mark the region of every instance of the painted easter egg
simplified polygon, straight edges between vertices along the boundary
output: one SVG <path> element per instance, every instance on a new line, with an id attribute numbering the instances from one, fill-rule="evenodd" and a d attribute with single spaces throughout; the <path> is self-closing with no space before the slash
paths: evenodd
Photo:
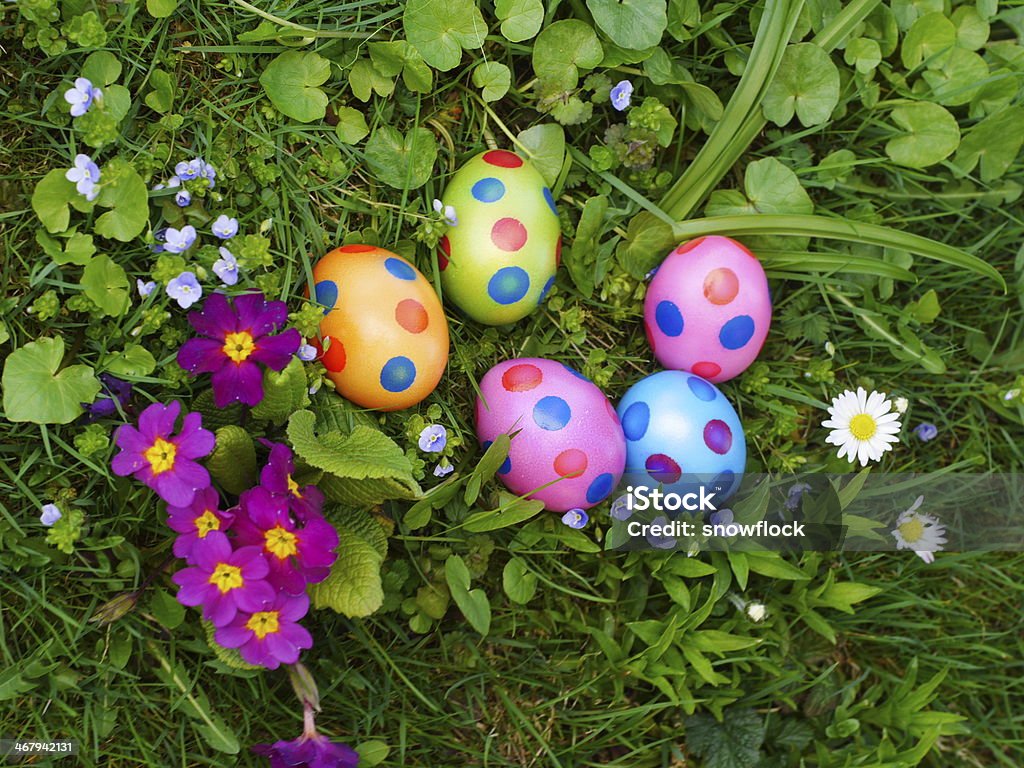
<path id="1" fill-rule="evenodd" d="M 340 394 L 362 407 L 391 411 L 409 407 L 421 401 L 435 389 L 446 367 L 449 345 L 448 325 L 441 304 L 431 285 L 422 274 L 403 257 L 376 246 L 351 244 L 335 249 L 318 261 L 313 270 L 316 302 L 325 306 L 320 327 L 322 340 L 309 340 L 319 350 L 319 357 Z"/>
<path id="2" fill-rule="evenodd" d="M 519 155 L 505 150 L 489 150 L 476 156 L 463 165 L 450 182 L 443 196 L 443 204 L 454 206 L 458 224 L 449 228 L 439 244 L 438 258 L 444 296 L 474 320 L 492 325 L 514 322 L 528 315 L 544 300 L 553 284 L 561 249 L 560 224 L 553 196 L 539 172 Z"/>
<path id="3" fill-rule="evenodd" d="M 738 489 L 745 466 L 746 452 L 744 433 L 736 411 L 719 389 L 705 379 L 691 373 L 673 370 L 655 373 L 634 384 L 620 401 L 618 412 L 626 440 L 627 452 L 625 483 L 636 487 L 661 488 L 665 491 L 682 494 L 693 491 L 696 483 L 716 487 L 722 499 Z"/>
<path id="4" fill-rule="evenodd" d="M 740 374 L 754 361 L 763 346 L 771 321 L 771 301 L 765 272 L 757 258 L 741 244 L 727 237 L 709 236 L 686 242 L 671 252 L 657 270 L 649 285 L 644 306 L 645 328 L 649 342 L 659 362 L 667 368 L 692 372 L 713 382 L 723 382 Z"/>
<path id="5" fill-rule="evenodd" d="M 485 448 L 500 434 L 515 432 L 508 457 L 496 475 L 511 492 L 543 501 L 548 510 L 565 511 L 575 508 L 589 509 L 609 496 L 620 480 L 626 456 L 625 439 L 615 410 L 598 387 L 575 370 L 559 362 L 537 358 L 521 358 L 502 362 L 490 369 L 480 382 L 480 394 L 476 406 L 477 437 Z"/>

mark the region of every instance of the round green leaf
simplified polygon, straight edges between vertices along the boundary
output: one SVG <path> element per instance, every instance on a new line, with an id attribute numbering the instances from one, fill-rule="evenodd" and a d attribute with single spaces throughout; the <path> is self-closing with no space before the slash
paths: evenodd
<path id="1" fill-rule="evenodd" d="M 463 49 L 476 49 L 482 46 L 487 34 L 487 26 L 477 5 L 471 0 L 410 0 L 406 5 L 403 17 L 403 24 L 407 40 L 417 49 L 426 63 L 442 71 L 451 70 L 460 63 Z"/>
<path id="2" fill-rule="evenodd" d="M 604 54 L 601 44 L 592 28 L 585 22 L 573 19 L 556 22 L 544 29 L 536 39 L 532 59 L 534 71 L 539 78 L 568 89 L 574 88 L 578 82 L 579 69 L 591 69 L 601 64 Z"/>
<path id="3" fill-rule="evenodd" d="M 763 112 L 766 118 L 781 127 L 789 123 L 795 114 L 804 127 L 825 123 L 838 103 L 840 79 L 838 70 L 828 54 L 814 43 L 804 43 L 789 46 L 784 54 L 776 75 L 766 91 L 763 103 Z"/>
<path id="4" fill-rule="evenodd" d="M 346 144 L 356 144 L 368 135 L 369 131 L 364 115 L 355 108 L 346 106 L 338 109 L 337 114 L 338 121 L 335 128 L 338 139 Z"/>
<path id="5" fill-rule="evenodd" d="M 56 336 L 29 343 L 12 353 L 6 360 L 2 376 L 4 415 L 11 422 L 30 422 L 40 424 L 62 424 L 70 422 L 83 412 L 82 403 L 91 403 L 102 388 L 92 367 L 78 363 L 58 371 L 64 356 L 64 344 L 62 338 Z"/>
<path id="6" fill-rule="evenodd" d="M 98 255 L 89 262 L 84 269 L 81 281 L 85 294 L 107 315 L 117 317 L 124 313 L 129 304 L 129 283 L 125 270 L 106 255 Z"/>
<path id="7" fill-rule="evenodd" d="M 156 362 L 152 354 L 144 347 L 138 344 L 127 345 L 120 353 L 109 353 L 102 358 L 99 366 L 100 370 L 118 376 L 125 376 L 134 378 L 146 376 L 153 372 L 156 367 Z"/>
<path id="8" fill-rule="evenodd" d="M 40 221 L 47 231 L 54 233 L 61 232 L 67 229 L 70 219 L 69 202 L 78 194 L 74 184 L 65 178 L 65 170 L 59 169 L 53 169 L 36 185 L 31 201 L 32 207 Z"/>
<path id="9" fill-rule="evenodd" d="M 495 0 L 495 13 L 502 22 L 500 30 L 502 35 L 511 42 L 518 42 L 532 38 L 539 32 L 544 16 L 544 8 L 541 0 Z"/>
<path id="10" fill-rule="evenodd" d="M 482 98 L 488 102 L 496 101 L 502 98 L 510 88 L 511 82 L 511 72 L 505 64 L 493 61 L 486 61 L 480 63 L 473 71 L 472 81 L 475 86 L 482 89 Z"/>
<path id="11" fill-rule="evenodd" d="M 1017 157 L 1024 142 L 1024 136 L 1019 128 L 1024 122 L 1024 107 L 1016 106 L 1006 108 L 985 118 L 967 133 L 957 151 L 954 161 L 963 174 L 971 173 L 980 161 L 980 174 L 983 182 L 988 183 L 1000 177 L 1006 172 Z"/>
<path id="12" fill-rule="evenodd" d="M 90 80 L 94 86 L 103 88 L 115 82 L 122 72 L 122 66 L 119 60 L 111 53 L 107 51 L 97 51 L 87 57 L 81 68 L 81 76 Z"/>
<path id="13" fill-rule="evenodd" d="M 145 183 L 130 162 L 121 158 L 114 158 L 102 168 L 102 189 L 95 203 L 99 206 L 112 209 L 95 220 L 94 232 L 101 236 L 127 242 L 139 235 L 147 225 L 149 216 L 148 191 Z"/>
<path id="14" fill-rule="evenodd" d="M 954 152 L 960 142 L 960 131 L 955 119 L 945 108 L 930 102 L 918 102 L 896 107 L 892 112 L 892 120 L 905 132 L 887 141 L 885 152 L 893 162 L 907 167 L 922 168 L 938 163 Z"/>
<path id="15" fill-rule="evenodd" d="M 517 137 L 522 146 L 526 151 L 533 165 L 541 174 L 549 186 L 554 186 L 563 166 L 565 155 L 565 137 L 563 128 L 559 125 L 552 123 L 547 123 L 533 126 L 519 133 Z"/>
<path id="16" fill-rule="evenodd" d="M 658 45 L 667 26 L 666 3 L 662 0 L 587 0 L 587 6 L 591 12 L 597 25 L 615 44 L 628 49 L 644 49 Z"/>
<path id="17" fill-rule="evenodd" d="M 513 557 L 506 564 L 503 570 L 503 589 L 511 601 L 518 604 L 526 604 L 534 596 L 537 586 L 537 576 L 527 568 L 525 561 L 517 557 Z"/>
<path id="18" fill-rule="evenodd" d="M 931 87 L 936 101 L 945 106 L 955 106 L 968 103 L 977 95 L 981 88 L 981 84 L 989 75 L 988 65 L 982 57 L 976 53 L 959 48 L 955 48 L 943 59 L 940 67 L 928 69 L 922 73 L 922 77 Z"/>
<path id="19" fill-rule="evenodd" d="M 285 115 L 301 122 L 310 122 L 324 118 L 328 99 L 323 90 L 319 88 L 330 76 L 330 61 L 312 52 L 286 51 L 273 60 L 261 76 L 260 82 L 274 106 Z"/>
<path id="20" fill-rule="evenodd" d="M 928 13 L 916 20 L 901 45 L 901 59 L 906 69 L 914 69 L 923 62 L 931 66 L 938 65 L 938 55 L 952 48 L 956 43 L 956 30 L 952 22 L 943 13 Z"/>
<path id="21" fill-rule="evenodd" d="M 381 182 L 397 189 L 415 189 L 423 185 L 430 177 L 437 154 L 436 138 L 431 131 L 421 127 L 414 128 L 404 137 L 398 130 L 390 126 L 379 126 L 366 142 L 365 150 L 367 164 Z"/>

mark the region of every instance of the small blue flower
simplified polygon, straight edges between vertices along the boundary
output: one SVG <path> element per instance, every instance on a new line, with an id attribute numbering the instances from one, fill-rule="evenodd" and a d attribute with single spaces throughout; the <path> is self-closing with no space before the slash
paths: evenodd
<path id="1" fill-rule="evenodd" d="M 450 205 L 444 205 L 440 199 L 433 199 L 433 207 L 436 213 L 442 214 L 445 220 L 448 225 L 454 227 L 458 225 L 458 220 L 454 206 Z"/>
<path id="2" fill-rule="evenodd" d="M 213 165 L 208 163 L 203 162 L 200 176 L 208 180 L 210 190 L 215 187 L 215 181 L 217 174 Z"/>
<path id="3" fill-rule="evenodd" d="M 75 156 L 74 167 L 65 172 L 65 178 L 76 184 L 76 190 L 90 201 L 94 200 L 99 194 L 98 184 L 101 175 L 99 167 L 88 155 L 79 154 Z"/>
<path id="4" fill-rule="evenodd" d="M 308 344 L 301 344 L 297 351 L 297 355 L 299 359 L 305 362 L 309 362 L 315 360 L 317 353 L 316 348 Z"/>
<path id="5" fill-rule="evenodd" d="M 193 272 L 189 271 L 184 271 L 169 282 L 166 288 L 167 295 L 176 301 L 181 308 L 187 309 L 200 299 L 202 295 L 202 288 Z"/>
<path id="6" fill-rule="evenodd" d="M 171 253 L 181 254 L 188 250 L 193 244 L 198 236 L 196 230 L 192 225 L 187 225 L 179 229 L 168 227 L 164 232 L 164 238 L 163 249 Z"/>
<path id="7" fill-rule="evenodd" d="M 425 452 L 434 453 L 443 451 L 447 442 L 447 430 L 443 426 L 434 424 L 426 427 L 420 432 L 418 443 L 420 449 Z"/>
<path id="8" fill-rule="evenodd" d="M 454 466 L 447 464 L 438 464 L 433 471 L 434 476 L 439 477 L 444 477 L 448 475 L 453 472 Z"/>
<path id="9" fill-rule="evenodd" d="M 226 285 L 235 285 L 238 280 L 238 266 L 237 261 L 231 252 L 226 247 L 219 247 L 219 251 L 221 258 L 214 262 L 212 269 L 219 279 Z"/>
<path id="10" fill-rule="evenodd" d="M 713 525 L 728 525 L 734 522 L 734 515 L 731 509 L 725 508 L 711 513 L 709 516 L 709 522 Z"/>
<path id="11" fill-rule="evenodd" d="M 224 241 L 233 237 L 237 234 L 239 226 L 237 219 L 221 214 L 214 222 L 211 227 L 211 233 Z"/>
<path id="12" fill-rule="evenodd" d="M 137 279 L 137 289 L 140 296 L 145 297 L 149 296 L 156 288 L 156 281 L 151 281 L 145 282 L 141 279 Z"/>
<path id="13" fill-rule="evenodd" d="M 610 512 L 611 517 L 620 521 L 626 521 L 632 516 L 632 512 L 628 506 L 629 494 L 624 494 L 616 499 L 611 505 Z"/>
<path id="14" fill-rule="evenodd" d="M 623 80 L 613 86 L 610 92 L 610 97 L 613 108 L 619 111 L 623 111 L 630 106 L 631 97 L 634 89 L 630 81 Z"/>
<path id="15" fill-rule="evenodd" d="M 677 541 L 674 537 L 666 535 L 656 535 L 652 533 L 648 533 L 646 539 L 651 546 L 660 549 L 671 549 L 676 546 Z M 651 521 L 651 526 L 661 526 L 663 527 L 668 525 L 668 519 L 664 516 L 660 516 Z"/>
<path id="16" fill-rule="evenodd" d="M 188 190 L 182 189 L 175 194 L 175 203 L 180 207 L 187 207 L 191 202 L 191 194 Z"/>
<path id="17" fill-rule="evenodd" d="M 796 483 L 788 489 L 785 506 L 788 510 L 793 511 L 799 507 L 804 492 L 811 489 L 810 485 L 806 483 Z"/>
<path id="18" fill-rule="evenodd" d="M 64 100 L 71 105 L 70 114 L 75 117 L 84 115 L 96 99 L 102 96 L 102 91 L 94 86 L 89 79 L 81 77 L 76 79 L 73 87 L 64 93 Z"/>
<path id="19" fill-rule="evenodd" d="M 938 434 L 938 428 L 933 424 L 925 422 L 920 424 L 911 431 L 923 442 L 928 442 L 935 438 Z"/>
<path id="20" fill-rule="evenodd" d="M 189 161 L 183 161 L 176 164 L 175 169 L 176 176 L 182 181 L 186 181 L 195 179 L 203 175 L 205 164 L 202 159 L 197 157 Z"/>
<path id="21" fill-rule="evenodd" d="M 586 526 L 589 520 L 587 513 L 582 508 L 576 508 L 568 510 L 562 517 L 561 520 L 567 526 L 574 529 L 580 529 Z"/>
<path id="22" fill-rule="evenodd" d="M 62 513 L 56 505 L 51 503 L 43 506 L 41 512 L 40 521 L 43 526 L 49 527 L 53 526 L 56 522 L 62 518 Z"/>

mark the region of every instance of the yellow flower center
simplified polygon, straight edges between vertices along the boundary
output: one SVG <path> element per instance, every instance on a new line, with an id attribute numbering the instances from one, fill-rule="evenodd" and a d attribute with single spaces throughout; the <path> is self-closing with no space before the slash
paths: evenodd
<path id="1" fill-rule="evenodd" d="M 293 494 L 297 498 L 303 497 L 299 491 L 299 486 L 297 482 L 293 479 L 291 475 L 287 475 L 287 484 L 289 492 Z"/>
<path id="2" fill-rule="evenodd" d="M 199 539 L 204 538 L 211 531 L 215 531 L 220 529 L 220 521 L 212 510 L 205 510 L 202 514 L 194 520 Z"/>
<path id="3" fill-rule="evenodd" d="M 246 331 L 242 331 L 226 334 L 223 349 L 224 354 L 236 363 L 240 363 L 244 361 L 255 351 L 256 347 L 254 340 L 250 333 Z"/>
<path id="4" fill-rule="evenodd" d="M 924 525 L 919 518 L 914 517 L 899 525 L 898 529 L 903 539 L 909 544 L 913 544 L 922 538 L 924 531 Z"/>
<path id="5" fill-rule="evenodd" d="M 209 578 L 209 583 L 215 584 L 222 594 L 243 586 L 244 580 L 241 574 L 241 568 L 224 563 L 219 563 Z"/>
<path id="6" fill-rule="evenodd" d="M 279 611 L 261 611 L 253 614 L 246 623 L 245 627 L 254 632 L 257 638 L 262 640 L 266 635 L 276 633 L 280 630 Z"/>
<path id="7" fill-rule="evenodd" d="M 297 554 L 297 538 L 295 534 L 279 526 L 275 527 L 266 531 L 265 536 L 265 546 L 266 550 L 280 559 L 284 559 Z"/>
<path id="8" fill-rule="evenodd" d="M 158 475 L 174 468 L 177 447 L 174 444 L 158 437 L 152 446 L 144 452 L 144 458 L 150 463 L 153 475 Z"/>
<path id="9" fill-rule="evenodd" d="M 868 414 L 861 413 L 854 416 L 850 421 L 849 429 L 854 438 L 861 441 L 868 440 L 873 437 L 877 430 L 877 424 L 874 418 Z"/>

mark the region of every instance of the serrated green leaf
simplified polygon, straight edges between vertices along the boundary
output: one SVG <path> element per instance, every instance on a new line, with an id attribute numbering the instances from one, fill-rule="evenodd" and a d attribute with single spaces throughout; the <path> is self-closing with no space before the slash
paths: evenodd
<path id="1" fill-rule="evenodd" d="M 324 118 L 328 97 L 319 86 L 326 82 L 330 75 L 330 61 L 313 52 L 286 51 L 273 60 L 266 68 L 259 80 L 272 104 L 286 116 L 305 123 Z"/>
<path id="2" fill-rule="evenodd" d="M 511 83 L 511 71 L 505 64 L 494 61 L 483 61 L 473 71 L 472 80 L 475 87 L 482 89 L 482 98 L 487 102 L 492 102 L 501 99 L 509 90 Z"/>
<path id="3" fill-rule="evenodd" d="M 382 605 L 384 596 L 380 570 L 383 558 L 377 549 L 368 541 L 358 534 L 344 528 L 339 528 L 338 558 L 333 566 L 329 575 L 324 581 L 310 586 L 309 591 L 313 608 L 329 608 L 350 618 L 370 616 Z"/>
<path id="4" fill-rule="evenodd" d="M 319 436 L 314 434 L 315 415 L 311 411 L 303 410 L 295 413 L 290 417 L 287 430 L 289 439 L 296 453 L 309 465 L 340 477 L 357 479 L 372 478 L 412 479 L 412 466 L 404 452 L 395 442 L 378 430 L 360 425 L 355 427 L 349 435 L 330 432 Z"/>
<path id="5" fill-rule="evenodd" d="M 202 390 L 193 401 L 193 410 L 197 411 L 202 415 L 204 428 L 215 430 L 220 427 L 230 425 L 238 425 L 243 420 L 244 406 L 235 401 L 225 408 L 218 408 L 214 402 L 212 389 L 207 388 Z"/>
<path id="6" fill-rule="evenodd" d="M 384 529 L 370 513 L 365 510 L 342 506 L 333 508 L 328 507 L 326 514 L 327 519 L 337 528 L 343 528 L 354 534 L 359 536 L 371 544 L 383 560 L 387 556 L 388 546 L 388 537 Z"/>
<path id="7" fill-rule="evenodd" d="M 250 411 L 254 419 L 269 421 L 277 426 L 283 424 L 292 413 L 309 405 L 308 384 L 303 362 L 297 357 L 293 357 L 287 366 L 279 372 L 268 369 L 264 371 L 263 380 L 264 398 Z"/>
<path id="8" fill-rule="evenodd" d="M 232 494 L 240 494 L 255 484 L 258 477 L 257 463 L 253 441 L 247 430 L 240 426 L 231 424 L 218 428 L 215 433 L 216 439 L 214 451 L 206 460 L 206 466 L 211 475 L 223 489 Z"/>
<path id="9" fill-rule="evenodd" d="M 65 170 L 59 169 L 53 169 L 35 186 L 31 201 L 32 207 L 44 227 L 51 233 L 61 232 L 67 229 L 70 219 L 69 202 L 78 196 L 74 183 L 68 181 L 65 177 Z"/>
<path id="10" fill-rule="evenodd" d="M 914 168 L 924 168 L 942 161 L 956 150 L 960 142 L 960 130 L 955 118 L 944 108 L 931 102 L 922 101 L 899 106 L 892 110 L 892 120 L 905 132 L 888 140 L 885 149 L 886 153 L 896 164 Z"/>
<path id="11" fill-rule="evenodd" d="M 470 574 L 468 568 L 462 558 L 458 555 L 450 555 L 445 562 L 445 571 L 446 579 L 452 598 L 472 627 L 479 633 L 484 636 L 488 635 L 491 618 L 490 604 L 486 595 L 481 589 L 469 589 L 470 583 Z"/>
<path id="12" fill-rule="evenodd" d="M 80 283 L 86 295 L 108 316 L 118 317 L 126 311 L 129 305 L 129 281 L 123 268 L 106 255 L 98 255 L 85 266 Z"/>
<path id="13" fill-rule="evenodd" d="M 587 7 L 591 12 L 598 27 L 617 45 L 627 49 L 645 49 L 658 45 L 667 26 L 666 3 L 662 0 L 587 0 Z"/>
<path id="14" fill-rule="evenodd" d="M 335 127 L 336 135 L 342 143 L 353 145 L 359 142 L 370 133 L 363 113 L 352 107 L 342 107 L 337 110 L 338 121 Z"/>
<path id="15" fill-rule="evenodd" d="M 2 377 L 4 416 L 8 421 L 44 424 L 66 424 L 84 412 L 82 405 L 92 403 L 100 391 L 101 385 L 91 366 L 76 364 L 59 370 L 64 356 L 64 343 L 61 337 L 42 339 L 29 343 L 10 354 L 5 361 Z"/>
<path id="16" fill-rule="evenodd" d="M 387 125 L 379 125 L 365 144 L 365 153 L 367 164 L 379 181 L 399 190 L 411 190 L 419 188 L 430 178 L 437 155 L 437 143 L 434 134 L 426 128 L 414 127 L 404 136 L 396 129 Z"/>
<path id="17" fill-rule="evenodd" d="M 226 648 L 217 643 L 215 637 L 216 627 L 210 622 L 205 620 L 201 620 L 208 644 L 217 659 L 230 668 L 242 670 L 253 670 L 262 669 L 257 665 L 253 665 L 243 660 L 237 648 Z"/>
<path id="18" fill-rule="evenodd" d="M 595 32 L 588 24 L 577 19 L 566 19 L 550 25 L 539 34 L 535 42 L 532 58 L 533 68 L 538 77 L 555 85 L 568 89 L 574 88 L 578 82 L 580 69 L 590 70 L 602 63 L 604 52 Z"/>
<path id="19" fill-rule="evenodd" d="M 760 749 L 765 737 L 764 722 L 755 710 L 731 708 L 723 713 L 723 722 L 717 722 L 713 716 L 701 713 L 686 718 L 685 723 L 688 749 L 703 759 L 705 768 L 752 768 L 760 762 Z"/>
<path id="20" fill-rule="evenodd" d="M 500 29 L 502 35 L 511 42 L 520 42 L 534 37 L 540 30 L 544 16 L 544 9 L 542 0 L 495 0 L 495 14 L 502 23 Z"/>
<path id="21" fill-rule="evenodd" d="M 211 716 L 209 723 L 195 724 L 196 730 L 210 747 L 222 753 L 234 755 L 240 751 L 240 745 L 237 736 L 228 724 L 220 716 Z"/>
<path id="22" fill-rule="evenodd" d="M 534 596 L 537 586 L 537 576 L 529 570 L 524 560 L 514 556 L 504 566 L 502 578 L 503 589 L 511 601 L 518 604 L 525 605 Z"/>
<path id="23" fill-rule="evenodd" d="M 426 63 L 442 71 L 449 71 L 460 63 L 463 49 L 476 49 L 482 46 L 487 34 L 487 25 L 476 3 L 469 0 L 410 0 L 406 5 L 403 16 L 403 25 L 406 38 L 419 52 Z"/>
<path id="24" fill-rule="evenodd" d="M 820 47 L 812 43 L 802 43 L 788 46 L 774 78 L 766 90 L 763 102 L 763 115 L 780 127 L 787 125 L 795 114 L 803 126 L 808 127 L 826 122 L 838 103 L 840 82 L 839 71 L 827 53 Z"/>

